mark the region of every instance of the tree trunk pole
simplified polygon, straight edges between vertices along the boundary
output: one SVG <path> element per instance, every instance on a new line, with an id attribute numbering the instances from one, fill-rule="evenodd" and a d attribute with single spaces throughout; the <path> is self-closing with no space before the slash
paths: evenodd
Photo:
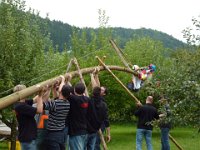
<path id="1" fill-rule="evenodd" d="M 36 93 L 40 91 L 42 88 L 43 87 L 48 86 L 46 85 L 50 86 L 54 85 L 58 80 L 60 83 L 61 79 L 59 76 L 58 76 L 51 79 L 44 81 L 32 86 L 28 87 L 25 89 L 7 96 L 4 97 L 0 99 L 0 110 L 7 107 L 16 102 L 29 96 L 31 96 Z M 112 70 L 116 70 L 129 73 L 132 74 L 133 74 L 136 73 L 131 70 L 123 67 L 115 66 L 107 66 Z M 97 66 L 94 67 L 86 68 L 80 70 L 83 75 L 93 72 L 94 70 Z M 78 71 L 71 71 L 73 72 L 69 72 L 72 76 L 72 78 L 78 77 L 79 76 Z M 100 71 L 106 70 L 105 69 L 105 68 L 101 66 L 99 66 Z M 65 78 L 68 76 L 64 75 Z"/>

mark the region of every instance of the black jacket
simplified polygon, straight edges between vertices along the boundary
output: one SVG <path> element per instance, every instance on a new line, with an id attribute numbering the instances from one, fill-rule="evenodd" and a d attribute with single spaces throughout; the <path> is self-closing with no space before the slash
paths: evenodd
<path id="1" fill-rule="evenodd" d="M 103 97 L 92 97 L 89 101 L 87 117 L 88 121 L 87 125 L 88 131 L 89 133 L 93 133 L 97 132 L 100 128 L 102 124 L 108 120 L 108 109 L 106 103 L 104 101 Z M 108 124 L 107 126 L 109 126 Z"/>
<path id="2" fill-rule="evenodd" d="M 135 112 L 135 116 L 139 117 L 138 118 L 138 121 L 137 128 L 142 129 L 152 130 L 153 128 L 152 124 L 151 126 L 151 121 L 156 120 L 154 119 L 159 119 L 159 115 L 156 108 L 154 107 L 150 104 L 146 104 L 142 106 L 137 110 Z"/>

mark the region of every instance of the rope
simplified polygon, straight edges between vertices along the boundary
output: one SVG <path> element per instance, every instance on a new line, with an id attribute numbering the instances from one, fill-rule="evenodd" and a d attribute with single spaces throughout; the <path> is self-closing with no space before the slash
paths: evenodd
<path id="1" fill-rule="evenodd" d="M 39 79 L 44 76 L 47 75 L 48 75 L 53 72 L 62 68 L 65 68 L 66 66 L 67 65 L 63 66 L 62 66 L 58 68 L 52 70 L 37 77 L 32 79 L 27 82 L 23 82 L 21 83 L 26 85 L 30 83 L 35 80 Z M 90 55 L 98 52 L 98 50 L 94 50 L 96 51 L 91 51 L 93 52 L 88 53 L 85 55 L 78 58 L 76 59 L 78 60 L 82 59 Z M 13 91 L 13 88 L 15 87 L 11 87 L 11 88 L 4 91 L 0 93 L 0 95 L 3 95 L 12 91 Z"/>

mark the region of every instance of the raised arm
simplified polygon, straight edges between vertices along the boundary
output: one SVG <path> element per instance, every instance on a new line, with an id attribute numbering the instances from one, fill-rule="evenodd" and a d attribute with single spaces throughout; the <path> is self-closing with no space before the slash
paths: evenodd
<path id="1" fill-rule="evenodd" d="M 59 85 L 57 81 L 52 87 L 52 91 L 53 99 L 58 98 L 59 94 L 58 93 Z"/>
<path id="2" fill-rule="evenodd" d="M 92 88 L 99 86 L 95 79 L 94 74 L 92 73 L 90 74 L 91 80 Z"/>
<path id="3" fill-rule="evenodd" d="M 51 90 L 52 89 L 48 87 L 46 91 L 42 97 L 43 102 L 48 101 L 50 96 Z"/>
<path id="4" fill-rule="evenodd" d="M 96 86 L 100 87 L 100 83 L 98 75 L 99 69 L 100 68 L 95 68 L 95 70 L 89 75 L 91 76 L 91 80 L 92 88 L 96 87 Z"/>
<path id="5" fill-rule="evenodd" d="M 36 98 L 37 106 L 36 105 L 37 110 L 37 113 L 42 113 L 43 111 L 43 97 L 45 93 L 45 89 L 42 89 L 38 94 Z"/>
<path id="6" fill-rule="evenodd" d="M 61 82 L 59 86 L 59 91 L 58 89 L 59 93 L 60 93 L 62 89 L 62 87 L 63 87 L 65 83 L 65 79 L 64 76 L 61 75 L 60 78 L 61 76 Z"/>

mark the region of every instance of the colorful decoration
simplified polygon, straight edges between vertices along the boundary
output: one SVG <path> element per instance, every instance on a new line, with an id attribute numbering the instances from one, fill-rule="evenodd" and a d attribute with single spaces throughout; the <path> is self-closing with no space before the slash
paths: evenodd
<path id="1" fill-rule="evenodd" d="M 156 70 L 156 66 L 154 64 L 150 64 L 148 67 L 150 71 L 151 72 L 155 72 Z"/>

